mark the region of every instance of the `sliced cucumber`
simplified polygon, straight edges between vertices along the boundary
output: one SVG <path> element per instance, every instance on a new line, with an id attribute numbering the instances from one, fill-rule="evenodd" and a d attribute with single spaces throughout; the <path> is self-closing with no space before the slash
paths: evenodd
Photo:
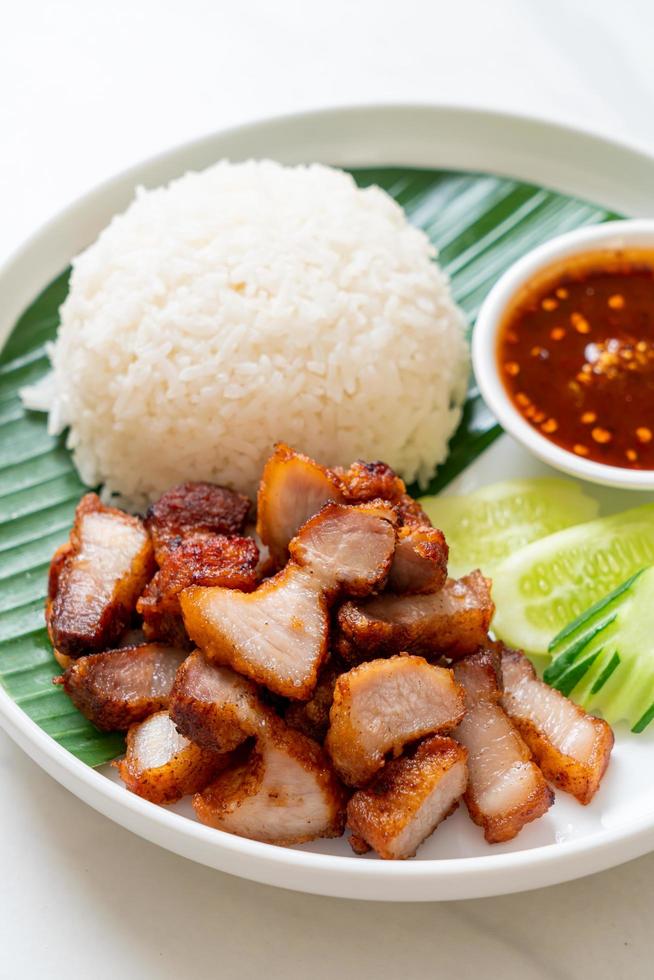
<path id="1" fill-rule="evenodd" d="M 598 519 L 559 531 L 524 547 L 500 563 L 493 571 L 493 597 L 497 607 L 492 629 L 505 642 L 533 653 L 545 654 L 553 637 L 569 623 L 636 572 L 654 563 L 654 504 L 648 504 L 622 513 Z"/>
<path id="2" fill-rule="evenodd" d="M 491 574 L 496 564 L 529 543 L 564 528 L 590 520 L 597 516 L 599 505 L 594 499 L 584 494 L 579 483 L 548 477 L 498 482 L 466 495 L 445 497 L 437 496 L 424 497 L 419 501 L 434 524 L 444 531 L 450 550 L 449 568 L 452 575 L 458 577 L 477 567 Z"/>
<path id="3" fill-rule="evenodd" d="M 613 591 L 592 606 L 558 634 L 550 644 L 550 650 L 556 656 L 543 673 L 546 681 L 591 711 L 600 711 L 611 724 L 625 719 L 636 733 L 643 731 L 654 718 L 654 568 L 650 567 L 632 576 Z"/>

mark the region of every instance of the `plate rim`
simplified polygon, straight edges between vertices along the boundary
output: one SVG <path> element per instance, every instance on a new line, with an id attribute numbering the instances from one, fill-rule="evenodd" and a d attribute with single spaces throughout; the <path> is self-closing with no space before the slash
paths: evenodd
<path id="1" fill-rule="evenodd" d="M 386 862 L 282 848 L 226 834 L 138 798 L 71 754 L 40 729 L 0 686 L 0 724 L 22 749 L 55 779 L 89 805 L 121 825 L 160 846 L 217 869 L 268 884 L 331 896 L 396 901 L 459 899 L 504 894 L 561 882 L 599 871 L 639 856 L 654 848 L 654 813 L 643 813 L 617 828 L 599 830 L 586 837 L 512 852 L 457 858 L 426 859 L 409 862 Z M 654 175 L 654 156 L 626 142 L 608 139 L 589 130 L 524 115 L 453 105 L 403 104 L 338 107 L 277 116 L 218 131 L 167 149 L 117 174 L 80 197 L 35 231 L 0 267 L 0 295 L 13 296 L 0 317 L 0 346 L 27 303 L 62 269 L 61 256 L 66 251 L 66 263 L 84 243 L 82 237 L 93 223 L 106 224 L 104 213 L 142 181 L 158 183 L 168 175 L 184 173 L 184 160 L 197 159 L 199 168 L 222 153 L 221 145 L 247 146 L 274 134 L 273 143 L 290 127 L 299 148 L 313 126 L 336 129 L 330 138 L 338 142 L 338 128 L 357 137 L 350 150 L 360 146 L 363 120 L 372 121 L 364 144 L 392 121 L 404 133 L 410 121 L 462 127 L 443 157 L 470 141 L 469 130 L 475 126 L 512 134 L 519 154 L 521 142 L 533 140 L 532 155 L 543 142 L 562 140 L 575 158 L 587 152 L 604 154 L 604 179 L 610 183 L 613 163 L 623 161 L 633 172 Z M 429 166 L 499 172 L 480 159 L 475 169 L 434 158 L 429 162 L 401 162 L 389 148 L 381 154 L 387 161 L 368 160 L 368 166 Z M 347 161 L 330 152 L 328 161 L 343 165 Z M 567 185 L 548 181 L 545 185 L 570 192 Z M 432 138 L 424 146 L 431 155 L 437 151 Z M 540 180 L 515 171 L 516 179 Z M 95 209 L 95 222 L 86 218 Z"/>

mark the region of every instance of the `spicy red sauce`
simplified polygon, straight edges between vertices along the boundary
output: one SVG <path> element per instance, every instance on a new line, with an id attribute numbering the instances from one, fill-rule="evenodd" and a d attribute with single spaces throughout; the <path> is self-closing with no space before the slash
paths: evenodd
<path id="1" fill-rule="evenodd" d="M 521 291 L 507 313 L 499 331 L 498 352 L 500 375 L 513 403 L 529 423 L 552 442 L 577 454 L 602 463 L 633 469 L 654 469 L 654 255 L 642 251 L 614 253 L 596 253 L 576 258 L 543 274 Z"/>

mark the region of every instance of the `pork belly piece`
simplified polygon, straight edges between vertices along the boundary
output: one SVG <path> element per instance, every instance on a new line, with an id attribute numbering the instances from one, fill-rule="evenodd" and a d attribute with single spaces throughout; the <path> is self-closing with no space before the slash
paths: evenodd
<path id="1" fill-rule="evenodd" d="M 458 682 L 464 686 L 466 706 L 475 705 L 480 699 L 494 703 L 500 703 L 503 695 L 503 683 L 500 652 L 497 645 L 488 639 L 486 644 L 478 648 L 473 655 L 467 657 L 455 666 L 454 671 Z"/>
<path id="2" fill-rule="evenodd" d="M 195 650 L 186 660 L 178 670 L 170 697 L 169 713 L 180 733 L 197 744 L 219 753 L 227 752 L 234 749 L 249 737 L 260 735 L 265 731 L 274 715 L 273 710 L 262 703 L 254 685 L 228 668 L 209 663 L 200 651 Z"/>
<path id="3" fill-rule="evenodd" d="M 242 533 L 251 504 L 248 498 L 224 487 L 202 482 L 188 482 L 172 488 L 165 493 L 148 510 L 145 521 L 153 541 L 157 562 L 161 564 L 171 543 L 192 533 L 205 532 L 226 535 L 238 535 Z"/>
<path id="4" fill-rule="evenodd" d="M 447 578 L 448 547 L 442 531 L 428 526 L 406 526 L 398 529 L 395 554 L 387 586 L 390 591 L 401 595 L 426 594 L 437 592 L 445 585 Z"/>
<path id="5" fill-rule="evenodd" d="M 82 714 L 100 729 L 106 731 L 125 730 L 167 706 L 176 671 L 184 659 L 185 653 L 175 648 L 153 643 L 85 656 L 71 662 L 64 674 L 54 680 L 60 684 Z"/>
<path id="6" fill-rule="evenodd" d="M 278 694 L 297 700 L 308 700 L 315 686 L 319 667 L 327 655 L 329 605 L 341 594 L 362 595 L 384 585 L 396 544 L 391 518 L 382 505 L 372 504 L 353 507 L 328 503 L 316 516 L 306 523 L 291 544 L 289 562 L 282 571 L 249 594 L 230 589 L 193 587 L 184 591 L 180 598 L 186 630 L 210 661 L 228 665 Z"/>
<path id="7" fill-rule="evenodd" d="M 56 551 L 50 576 L 50 588 L 53 592 L 46 606 L 46 620 L 51 641 L 60 654 L 76 657 L 90 652 L 110 649 L 129 624 L 139 596 L 154 570 L 152 546 L 142 521 L 117 509 L 103 505 L 96 494 L 91 493 L 84 496 L 77 507 L 68 545 Z"/>
<path id="8" fill-rule="evenodd" d="M 308 571 L 290 563 L 284 570 L 249 594 L 216 588 L 191 587 L 180 596 L 186 632 L 210 661 L 231 666 L 240 673 L 266 686 L 275 693 L 301 700 L 310 697 L 316 682 L 318 669 L 327 653 L 328 611 L 319 582 Z"/>
<path id="9" fill-rule="evenodd" d="M 360 852 L 362 840 L 384 859 L 405 859 L 414 856 L 421 843 L 456 809 L 467 784 L 467 751 L 453 739 L 436 735 L 422 741 L 415 752 L 389 762 L 368 788 L 356 791 L 347 805 L 347 823 L 355 836 L 354 849 Z"/>
<path id="10" fill-rule="evenodd" d="M 406 744 L 430 734 L 451 731 L 462 718 L 464 711 L 464 697 L 450 670 L 428 664 L 423 658 L 414 656 L 397 656 L 362 664 L 339 677 L 336 683 L 325 746 L 331 757 L 336 771 L 347 785 L 362 787 L 383 767 L 388 752 L 398 755 Z"/>
<path id="11" fill-rule="evenodd" d="M 463 578 L 456 580 L 449 579 L 440 591 L 430 595 L 400 596 L 384 594 L 359 602 L 346 602 L 340 608 L 337 619 L 338 631 L 334 649 L 347 661 L 354 662 L 404 651 L 431 657 L 443 655 L 454 658 L 469 654 L 485 641 L 494 609 L 490 589 L 491 583 L 478 570 Z"/>
<path id="12" fill-rule="evenodd" d="M 614 740 L 613 732 L 608 723 L 587 713 L 561 693 L 540 680 L 530 661 L 520 652 L 502 647 L 501 660 L 504 683 L 503 707 L 526 743 L 546 778 L 563 790 L 573 795 L 583 804 L 588 804 L 596 793 L 607 767 Z"/>
<path id="13" fill-rule="evenodd" d="M 127 737 L 126 757 L 115 764 L 122 779 L 130 791 L 154 803 L 165 804 L 175 802 L 184 796 L 198 792 L 205 788 L 231 760 L 231 754 L 219 755 L 194 744 L 178 733 L 174 724 L 165 710 L 152 715 L 144 721 L 130 728 Z"/>
<path id="14" fill-rule="evenodd" d="M 179 593 L 192 585 L 219 586 L 249 591 L 255 588 L 258 581 L 257 569 L 259 553 L 256 543 L 250 538 L 196 532 L 170 545 L 162 559 L 161 567 L 146 587 L 137 604 L 137 612 L 143 617 L 145 634 L 150 639 L 162 639 L 174 643 L 189 644 L 182 621 Z"/>
<path id="15" fill-rule="evenodd" d="M 264 468 L 259 490 L 257 529 L 262 541 L 268 546 L 273 561 L 278 568 L 287 560 L 289 543 L 300 527 L 329 501 L 354 504 L 383 499 L 393 506 L 399 523 L 407 526 L 406 533 L 398 535 L 398 550 L 391 576 L 390 589 L 397 592 L 425 593 L 435 591 L 443 585 L 446 577 L 447 547 L 442 533 L 433 529 L 427 516 L 418 503 L 408 495 L 403 481 L 385 463 L 356 461 L 349 469 L 331 470 L 280 442 Z M 416 535 L 409 532 L 409 528 L 416 528 Z"/>
<path id="16" fill-rule="evenodd" d="M 289 544 L 303 524 L 320 511 L 328 501 L 345 502 L 339 481 L 333 473 L 304 454 L 295 451 L 283 443 L 278 443 L 264 468 L 257 497 L 257 531 L 262 541 L 268 548 L 275 567 L 280 567 L 287 561 Z"/>
<path id="17" fill-rule="evenodd" d="M 357 460 L 347 469 L 336 468 L 334 472 L 342 485 L 344 498 L 348 503 L 363 502 L 378 498 L 392 503 L 396 510 L 402 526 L 412 526 L 431 527 L 431 521 L 418 502 L 407 493 L 405 483 L 388 464 L 380 461 L 370 462 Z"/>
<path id="18" fill-rule="evenodd" d="M 343 833 L 346 795 L 319 745 L 301 733 L 279 723 L 256 742 L 246 759 L 227 769 L 206 789 L 194 797 L 193 803 L 197 816 L 202 822 L 218 829 L 244 837 L 278 845 L 298 844 L 320 837 L 337 837 Z"/>
<path id="19" fill-rule="evenodd" d="M 454 736 L 468 751 L 468 787 L 464 797 L 470 815 L 474 822 L 483 828 L 486 840 L 490 843 L 505 842 L 515 837 L 525 825 L 543 815 L 554 802 L 554 797 L 539 768 L 531 759 L 531 753 L 499 703 L 502 695 L 496 675 L 497 660 L 494 651 L 484 649 L 456 664 L 454 670 L 455 677 L 466 691 L 466 712 Z"/>
<path id="20" fill-rule="evenodd" d="M 334 689 L 338 676 L 346 669 L 340 661 L 331 657 L 321 669 L 316 686 L 310 699 L 304 702 L 291 702 L 287 707 L 284 714 L 284 718 L 287 724 L 319 742 L 323 741 L 329 727 L 329 716 L 334 694 Z"/>
<path id="21" fill-rule="evenodd" d="M 316 515 L 304 524 L 289 546 L 290 560 L 299 566 L 308 569 L 313 577 L 319 580 L 324 594 L 330 601 L 343 592 L 351 596 L 368 596 L 374 589 L 383 587 L 387 579 L 395 549 L 394 525 L 396 518 L 392 507 L 383 501 L 372 502 L 355 506 L 328 504 Z"/>

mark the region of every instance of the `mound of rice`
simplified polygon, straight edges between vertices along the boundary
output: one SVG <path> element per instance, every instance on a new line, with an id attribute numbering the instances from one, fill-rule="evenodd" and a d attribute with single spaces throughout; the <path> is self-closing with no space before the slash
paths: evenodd
<path id="1" fill-rule="evenodd" d="M 447 443 L 459 420 L 468 369 L 464 324 L 426 235 L 408 224 L 401 208 L 380 188 L 358 189 L 349 174 L 322 166 L 285 167 L 269 161 L 235 164 L 224 162 L 151 191 L 139 190 L 134 201 L 74 263 L 69 296 L 61 309 L 61 327 L 52 351 L 53 370 L 48 405 L 51 431 L 70 426 L 68 440 L 82 479 L 138 509 L 178 481 L 200 479 L 221 483 L 254 496 L 264 460 L 280 439 L 328 464 L 346 465 L 358 457 L 386 460 L 408 481 L 427 481 L 447 452 Z"/>

